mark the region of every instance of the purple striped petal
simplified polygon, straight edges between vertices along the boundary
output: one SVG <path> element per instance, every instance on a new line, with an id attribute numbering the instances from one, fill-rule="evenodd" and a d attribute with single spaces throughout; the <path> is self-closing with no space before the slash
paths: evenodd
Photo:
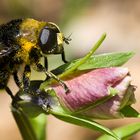
<path id="1" fill-rule="evenodd" d="M 112 68 L 105 68 L 88 71 L 85 71 L 81 73 L 75 73 L 71 78 L 67 78 L 67 80 L 65 80 L 65 82 L 69 88 L 70 89 L 70 93 L 66 95 L 64 90 L 61 86 L 57 85 L 54 85 L 53 87 L 55 91 L 62 106 L 71 111 L 77 111 L 85 107 L 86 106 L 93 104 L 100 99 L 109 95 L 110 93 L 109 91 L 110 87 L 116 87 L 121 94 L 119 94 L 121 98 L 121 95 L 126 92 L 126 90 L 129 86 L 131 80 L 130 79 L 129 80 L 130 76 L 128 76 L 129 82 L 127 82 L 127 86 L 124 87 L 123 83 L 120 83 L 127 78 L 128 72 L 128 68 L 116 67 Z M 125 88 L 124 89 L 124 90 L 121 89 Z M 110 106 L 110 105 L 111 104 L 107 105 Z"/>
<path id="2" fill-rule="evenodd" d="M 121 82 L 114 87 L 117 91 L 118 89 L 118 94 L 113 97 L 105 102 L 106 103 L 101 104 L 98 106 L 92 109 L 88 110 L 87 111 L 82 113 L 83 114 L 89 117 L 101 119 L 108 119 L 115 118 L 119 118 L 123 117 L 123 115 L 120 111 L 120 109 L 121 109 L 127 105 L 132 105 L 130 104 L 135 103 L 134 93 L 135 87 L 130 85 L 131 79 L 131 77 L 130 76 L 126 76 Z"/>

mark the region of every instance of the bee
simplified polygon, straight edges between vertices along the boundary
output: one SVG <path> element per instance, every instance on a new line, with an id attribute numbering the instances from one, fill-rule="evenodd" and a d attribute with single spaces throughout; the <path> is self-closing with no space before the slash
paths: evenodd
<path id="1" fill-rule="evenodd" d="M 61 84 L 64 88 L 66 92 L 67 93 L 69 89 L 65 83 L 52 73 L 48 71 L 48 66 L 47 55 L 50 54 L 61 54 L 62 60 L 65 63 L 67 63 L 63 46 L 63 43 L 69 44 L 70 38 L 65 38 L 63 34 L 57 25 L 51 22 L 38 21 L 33 19 L 28 18 L 26 19 L 16 19 L 9 22 L 0 26 L 0 89 L 5 89 L 9 95 L 13 98 L 14 98 L 14 96 L 11 91 L 7 85 L 9 78 L 10 75 L 13 75 L 15 83 L 16 83 L 19 88 L 25 90 L 23 91 L 28 92 L 29 88 L 30 82 L 31 67 L 37 71 L 43 72 L 45 73 L 47 77 L 53 78 Z M 20 79 L 19 81 L 18 73 L 19 67 L 23 64 L 25 64 L 22 81 Z M 44 67 L 40 62 L 40 58 L 44 56 Z"/>

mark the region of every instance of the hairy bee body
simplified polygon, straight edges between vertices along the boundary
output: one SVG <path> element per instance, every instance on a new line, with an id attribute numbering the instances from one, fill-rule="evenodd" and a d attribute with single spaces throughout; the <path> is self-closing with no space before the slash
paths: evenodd
<path id="1" fill-rule="evenodd" d="M 0 89 L 4 88 L 7 84 L 10 74 L 17 68 L 16 63 L 18 64 L 19 63 L 23 63 L 21 62 L 16 62 L 15 56 L 17 51 L 19 50 L 19 44 L 18 46 L 16 38 L 19 33 L 20 23 L 21 25 L 22 20 L 15 20 L 6 24 L 1 25 L 0 28 Z"/>
<path id="2" fill-rule="evenodd" d="M 23 74 L 23 86 L 27 87 L 29 86 L 30 68 L 32 65 L 36 66 L 36 70 L 40 71 L 44 71 L 44 67 L 43 66 L 39 64 L 40 60 L 41 57 L 45 57 L 45 69 L 47 72 L 47 66 L 48 68 L 46 54 L 61 54 L 62 56 L 62 60 L 66 63 L 65 59 L 63 46 L 63 42 L 65 42 L 65 39 L 58 26 L 53 23 L 49 22 L 38 21 L 33 19 L 28 18 L 26 19 L 19 19 L 13 20 L 7 23 L 0 26 L 0 89 L 7 87 L 7 83 L 10 75 L 14 75 L 14 78 L 16 83 L 20 88 L 21 84 L 21 83 L 18 78 L 17 73 L 20 65 L 24 63 L 25 63 L 25 70 Z"/>

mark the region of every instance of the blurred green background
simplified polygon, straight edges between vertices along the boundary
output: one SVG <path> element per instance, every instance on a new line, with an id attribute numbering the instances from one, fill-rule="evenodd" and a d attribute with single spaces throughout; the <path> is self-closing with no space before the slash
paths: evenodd
<path id="1" fill-rule="evenodd" d="M 105 32 L 107 33 L 107 37 L 102 46 L 96 53 L 102 53 L 116 51 L 134 51 L 136 54 L 134 58 L 128 62 L 125 66 L 129 68 L 131 72 L 133 79 L 133 84 L 137 85 L 136 98 L 137 100 L 140 99 L 140 87 L 140 76 L 139 72 L 140 66 L 140 14 L 140 0 L 131 1 L 133 0 L 56 0 L 4 0 L 0 0 L 0 24 L 5 23 L 12 19 L 19 18 L 25 18 L 30 17 L 39 20 L 50 21 L 55 22 L 59 26 L 66 37 L 72 34 L 71 36 L 72 40 L 69 45 L 65 45 L 66 56 L 67 60 L 71 60 L 75 58 L 79 58 L 87 53 L 100 36 L 101 34 Z M 95 140 L 99 133 L 94 132 L 88 129 L 83 128 L 62 122 L 50 116 L 49 115 L 48 132 L 48 140 Z M 16 125 L 10 111 L 10 97 L 6 94 L 0 94 L 0 140 L 21 140 L 21 137 L 19 133 Z M 99 121 L 112 128 L 125 124 L 132 123 L 130 122 L 138 121 L 138 119 L 120 119 L 122 120 Z M 50 69 L 54 68 L 62 63 L 60 56 L 49 56 L 49 67 Z M 11 77 L 9 85 L 15 93 L 17 89 Z M 140 106 L 139 101 L 133 106 L 140 111 Z M 135 140 L 140 140 L 140 134 L 138 134 L 131 139 Z M 33 79 L 37 79 L 41 75 L 36 76 L 35 77 L 33 73 Z"/>

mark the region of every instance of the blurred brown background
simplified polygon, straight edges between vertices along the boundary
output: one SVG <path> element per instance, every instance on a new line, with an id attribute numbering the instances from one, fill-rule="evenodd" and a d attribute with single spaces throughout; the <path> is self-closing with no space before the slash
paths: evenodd
<path id="1" fill-rule="evenodd" d="M 129 68 L 131 72 L 133 79 L 133 84 L 137 86 L 136 95 L 137 103 L 133 106 L 140 112 L 140 105 L 139 101 L 140 97 L 140 7 L 140 0 L 131 1 L 133 0 L 85 0 L 43 0 L 0 0 L 0 23 L 4 23 L 12 19 L 17 18 L 29 17 L 42 20 L 54 22 L 59 25 L 66 36 L 72 33 L 70 45 L 65 47 L 67 58 L 69 60 L 80 57 L 87 53 L 90 49 L 93 43 L 99 38 L 101 34 L 105 32 L 107 33 L 107 37 L 102 46 L 97 53 L 109 52 L 116 51 L 134 51 L 136 54 L 125 66 Z M 99 133 L 80 127 L 69 124 L 58 120 L 51 116 L 48 116 L 48 140 L 95 140 Z M 10 106 L 10 97 L 6 94 L 0 93 L 0 140 L 22 140 L 15 122 L 11 114 L 9 106 Z M 113 128 L 136 121 L 140 121 L 139 119 L 120 119 L 120 120 L 98 121 L 104 123 L 107 127 Z M 49 67 L 52 68 L 56 67 L 61 62 L 60 56 L 53 56 L 49 58 Z M 9 83 L 10 87 L 15 91 L 17 90 L 12 78 Z M 140 140 L 140 134 L 136 134 L 132 139 L 135 140 Z"/>

